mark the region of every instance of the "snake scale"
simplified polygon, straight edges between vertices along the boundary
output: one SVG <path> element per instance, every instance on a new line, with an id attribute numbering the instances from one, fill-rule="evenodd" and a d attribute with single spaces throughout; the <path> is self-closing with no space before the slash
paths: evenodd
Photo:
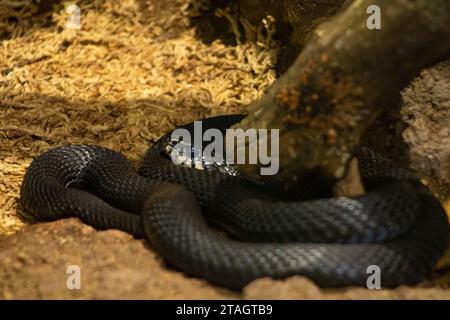
<path id="1" fill-rule="evenodd" d="M 86 145 L 72 145 L 54 148 L 36 157 L 27 170 L 22 184 L 20 202 L 24 210 L 39 220 L 52 220 L 74 216 L 99 229 L 116 228 L 147 239 L 169 264 L 191 276 L 202 278 L 212 283 L 232 288 L 240 288 L 255 279 L 265 277 L 279 279 L 294 275 L 305 275 L 321 286 L 365 285 L 368 277 L 367 268 L 372 265 L 380 267 L 382 287 L 392 287 L 404 284 L 415 284 L 428 275 L 448 245 L 449 227 L 445 212 L 440 204 L 423 184 L 410 173 L 371 151 L 363 148 L 356 152 L 366 193 L 356 197 L 335 197 L 305 200 L 284 199 L 282 193 L 267 185 L 255 183 L 242 176 L 230 176 L 216 170 L 202 171 L 175 165 L 164 153 L 169 132 L 154 144 L 145 155 L 138 171 L 134 170 L 132 163 L 119 153 L 106 148 Z M 216 128 L 222 131 L 241 119 L 240 114 L 203 119 L 203 129 Z M 192 130 L 192 123 L 183 127 Z M 229 234 L 225 237 L 217 228 Z"/>

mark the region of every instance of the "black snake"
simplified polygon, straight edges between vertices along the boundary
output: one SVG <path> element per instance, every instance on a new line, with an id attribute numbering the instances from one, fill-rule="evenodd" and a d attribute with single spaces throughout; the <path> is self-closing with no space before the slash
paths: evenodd
<path id="1" fill-rule="evenodd" d="M 158 141 L 146 154 L 137 173 L 131 162 L 117 152 L 106 148 L 84 145 L 72 145 L 52 149 L 35 158 L 27 171 L 22 184 L 20 202 L 24 210 L 41 220 L 50 220 L 74 216 L 99 229 L 116 228 L 148 239 L 153 247 L 173 266 L 192 276 L 199 277 L 226 287 L 239 288 L 257 278 L 265 277 L 282 278 L 294 275 L 306 275 L 322 286 L 366 285 L 368 266 L 375 265 L 381 269 L 381 285 L 387 287 L 416 283 L 428 275 L 448 245 L 449 227 L 445 212 L 440 204 L 427 189 L 411 174 L 369 150 L 361 149 L 356 154 L 360 164 L 360 170 L 367 193 L 356 197 L 336 197 L 308 200 L 283 199 L 283 194 L 268 184 L 257 184 L 241 176 L 230 176 L 217 170 L 201 171 L 174 165 L 165 154 L 169 133 Z M 242 118 L 241 115 L 213 117 L 203 120 L 203 129 L 215 127 L 222 131 Z M 230 234 L 228 238 L 211 226 L 219 227 Z M 192 131 L 192 123 L 184 127 Z"/>

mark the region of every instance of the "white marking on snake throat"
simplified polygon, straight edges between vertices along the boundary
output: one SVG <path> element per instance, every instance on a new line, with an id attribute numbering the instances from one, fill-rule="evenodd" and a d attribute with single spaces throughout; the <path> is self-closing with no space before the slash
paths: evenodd
<path id="1" fill-rule="evenodd" d="M 202 125 L 202 121 L 194 121 L 194 137 L 191 137 L 190 131 L 184 128 L 178 128 L 173 131 L 171 135 L 171 142 L 174 144 L 166 146 L 166 152 L 169 153 L 172 160 L 175 165 L 186 165 L 199 170 L 203 170 L 205 166 L 210 166 L 215 165 L 226 171 L 229 165 L 236 164 L 261 164 L 260 171 L 260 175 L 274 175 L 278 173 L 279 167 L 279 129 L 270 129 L 270 138 L 266 129 L 248 129 L 244 131 L 243 129 L 226 129 L 225 138 L 220 130 L 213 128 L 207 129 L 203 134 Z M 203 142 L 211 142 L 206 146 L 203 151 Z M 226 152 L 224 154 L 224 144 Z M 248 163 L 246 161 L 248 157 Z"/>

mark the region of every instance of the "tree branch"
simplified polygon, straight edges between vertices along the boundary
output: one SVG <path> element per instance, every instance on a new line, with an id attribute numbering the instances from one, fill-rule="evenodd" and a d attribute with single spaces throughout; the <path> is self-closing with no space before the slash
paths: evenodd
<path id="1" fill-rule="evenodd" d="M 359 0 L 354 2 L 342 12 L 316 29 L 314 36 L 290 68 L 271 88 L 265 97 L 251 105 L 250 114 L 240 123 L 233 127 L 242 129 L 255 128 L 279 129 L 280 136 L 279 151 L 280 170 L 277 178 L 285 181 L 300 180 L 308 171 L 317 170 L 331 180 L 342 178 L 355 148 L 360 144 L 360 137 L 381 111 L 421 69 L 442 58 L 450 52 L 450 29 L 448 23 L 450 4 L 449 0 Z M 381 30 L 369 30 L 365 24 L 369 16 L 366 12 L 368 6 L 374 4 L 381 8 Z M 241 171 L 255 178 L 259 177 L 260 167 L 256 165 L 240 165 Z M 237 145 L 236 152 L 248 151 L 258 145 L 248 142 L 244 145 Z"/>

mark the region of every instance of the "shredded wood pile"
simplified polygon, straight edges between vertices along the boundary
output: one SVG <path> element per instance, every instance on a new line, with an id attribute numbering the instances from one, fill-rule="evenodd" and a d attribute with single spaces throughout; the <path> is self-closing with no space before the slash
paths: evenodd
<path id="1" fill-rule="evenodd" d="M 248 103 L 260 97 L 277 76 L 274 70 L 278 49 L 273 41 L 250 41 L 233 46 L 226 46 L 219 39 L 208 45 L 197 38 L 190 17 L 198 15 L 207 5 L 206 1 L 176 0 L 77 1 L 80 11 L 80 30 L 68 28 L 71 2 L 62 2 L 53 7 L 42 8 L 46 2 L 0 0 L 0 36 L 2 40 L 0 48 L 0 234 L 13 233 L 26 223 L 18 212 L 17 203 L 20 185 L 25 170 L 35 156 L 50 148 L 70 143 L 94 144 L 112 148 L 137 161 L 153 141 L 173 127 L 205 116 L 242 111 Z M 233 16 L 223 12 L 229 22 L 233 31 Z"/>

